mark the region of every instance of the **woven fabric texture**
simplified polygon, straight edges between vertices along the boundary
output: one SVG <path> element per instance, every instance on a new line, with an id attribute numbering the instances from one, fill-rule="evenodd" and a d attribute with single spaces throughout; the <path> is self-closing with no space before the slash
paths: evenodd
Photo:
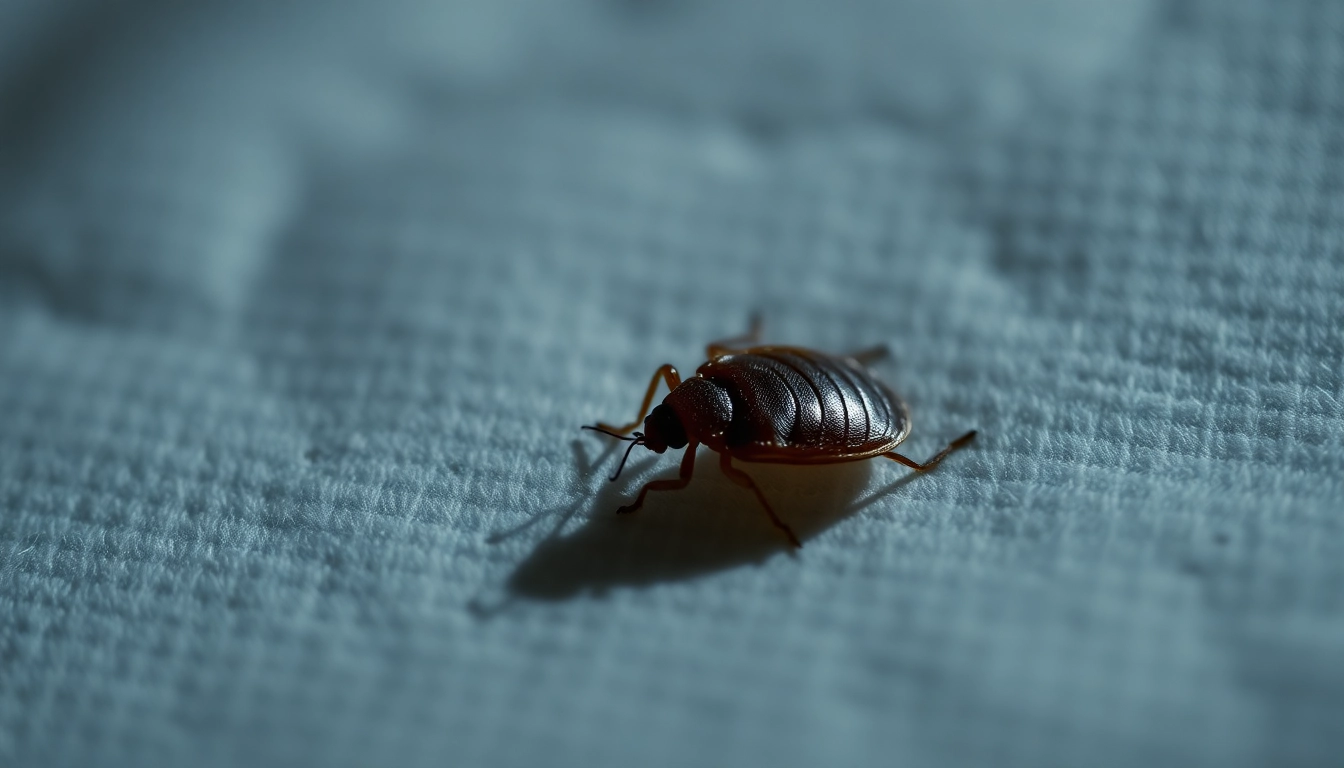
<path id="1" fill-rule="evenodd" d="M 1337 766 L 1344 755 L 1344 123 L 1344 3 L 1277 0 L 846 2 L 478 2 L 454 3 L 12 3 L 0 8 L 0 760 L 12 766 L 687 766 Z M 646 480 L 675 476 L 677 459 L 636 454 L 617 483 L 606 482 L 620 454 L 579 424 L 631 418 L 650 375 L 664 361 L 691 372 L 708 342 L 743 330 L 752 309 L 764 313 L 767 340 L 841 351 L 887 343 L 894 355 L 876 369 L 911 405 L 915 432 L 902 450 L 920 461 L 969 427 L 978 441 L 919 478 L 892 462 L 748 469 L 806 541 L 791 554 L 758 507 L 703 454 L 692 486 L 619 520 L 612 512 Z"/>

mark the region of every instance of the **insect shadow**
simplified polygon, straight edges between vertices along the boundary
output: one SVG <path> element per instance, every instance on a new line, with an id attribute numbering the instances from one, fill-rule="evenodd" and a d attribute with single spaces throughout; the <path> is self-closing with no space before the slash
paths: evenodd
<path id="1" fill-rule="evenodd" d="M 603 460 L 613 452 L 609 450 L 595 462 L 588 462 L 586 449 L 577 441 L 573 444 L 579 478 L 575 491 L 601 480 L 601 488 L 590 500 L 583 499 L 562 512 L 551 531 L 516 568 L 505 585 L 512 597 L 559 601 L 585 592 L 602 593 L 613 587 L 636 587 L 692 578 L 767 560 L 774 556 L 806 558 L 808 550 L 795 551 L 762 511 L 752 492 L 731 482 L 718 469 L 713 455 L 698 457 L 697 471 L 689 487 L 678 491 L 651 494 L 644 508 L 630 515 L 614 514 L 649 479 L 676 477 L 677 466 L 664 464 L 654 476 L 656 456 L 628 467 L 618 483 L 605 482 Z M 804 542 L 910 481 L 913 472 L 870 492 L 873 461 L 808 466 L 749 464 L 746 469 Z M 573 532 L 560 533 L 569 520 L 586 502 L 590 508 L 585 522 Z M 490 538 L 492 542 L 533 527 L 540 515 L 522 526 Z"/>

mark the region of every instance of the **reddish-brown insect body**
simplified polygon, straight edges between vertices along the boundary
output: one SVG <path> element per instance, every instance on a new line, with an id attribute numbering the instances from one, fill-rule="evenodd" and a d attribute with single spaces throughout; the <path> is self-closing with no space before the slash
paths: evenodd
<path id="1" fill-rule="evenodd" d="M 922 465 L 893 451 L 910 433 L 909 410 L 902 400 L 867 369 L 863 362 L 885 355 L 883 347 L 843 357 L 802 348 L 783 346 L 752 346 L 759 335 L 759 321 L 753 321 L 751 332 L 742 338 L 717 342 L 707 347 L 708 360 L 697 369 L 696 376 L 683 382 L 672 365 L 663 365 L 653 376 L 636 420 L 624 426 L 599 425 L 587 428 L 620 437 L 644 423 L 644 431 L 625 439 L 659 453 L 685 447 L 679 479 L 646 483 L 633 503 L 617 510 L 621 514 L 639 509 L 649 491 L 680 489 L 690 484 L 696 448 L 701 444 L 720 454 L 720 467 L 734 483 L 752 489 L 772 521 L 796 548 L 802 545 L 787 524 L 780 520 L 750 476 L 731 465 L 731 460 L 796 464 L 822 464 L 886 457 L 922 472 L 934 468 L 947 454 L 971 441 L 977 432 L 969 431 Z M 649 410 L 660 379 L 672 390 L 659 406 Z"/>

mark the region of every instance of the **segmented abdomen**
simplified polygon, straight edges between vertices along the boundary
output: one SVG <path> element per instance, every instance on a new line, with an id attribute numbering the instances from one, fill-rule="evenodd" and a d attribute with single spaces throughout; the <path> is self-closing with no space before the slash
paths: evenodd
<path id="1" fill-rule="evenodd" d="M 890 450 L 909 433 L 909 418 L 903 403 L 863 367 L 846 359 L 795 347 L 760 347 L 705 363 L 697 373 L 727 389 L 733 401 L 733 422 L 725 437 L 729 448 L 744 459 L 794 461 L 809 458 L 816 461 L 835 460 Z"/>

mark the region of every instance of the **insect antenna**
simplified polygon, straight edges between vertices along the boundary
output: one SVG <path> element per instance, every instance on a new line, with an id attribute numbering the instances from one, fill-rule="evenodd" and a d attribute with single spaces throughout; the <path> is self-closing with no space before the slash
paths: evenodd
<path id="1" fill-rule="evenodd" d="M 644 437 L 643 433 L 635 432 L 631 444 L 625 453 L 615 473 L 610 477 L 610 481 L 614 482 L 619 476 L 630 454 L 635 446 L 644 444 Z"/>
<path id="2" fill-rule="evenodd" d="M 613 482 L 618 478 L 630 454 L 635 446 L 644 444 L 644 434 L 641 432 L 634 432 L 632 437 L 624 436 L 596 426 L 583 425 L 581 429 L 586 429 L 602 433 L 616 438 L 622 440 L 631 442 L 631 444 L 625 453 L 620 464 L 614 474 L 608 479 Z"/>
<path id="3" fill-rule="evenodd" d="M 630 441 L 636 440 L 636 437 L 629 437 L 610 431 L 599 426 L 584 425 L 580 428 L 595 431 L 621 440 Z M 638 437 L 641 433 L 636 432 L 635 433 Z"/>

